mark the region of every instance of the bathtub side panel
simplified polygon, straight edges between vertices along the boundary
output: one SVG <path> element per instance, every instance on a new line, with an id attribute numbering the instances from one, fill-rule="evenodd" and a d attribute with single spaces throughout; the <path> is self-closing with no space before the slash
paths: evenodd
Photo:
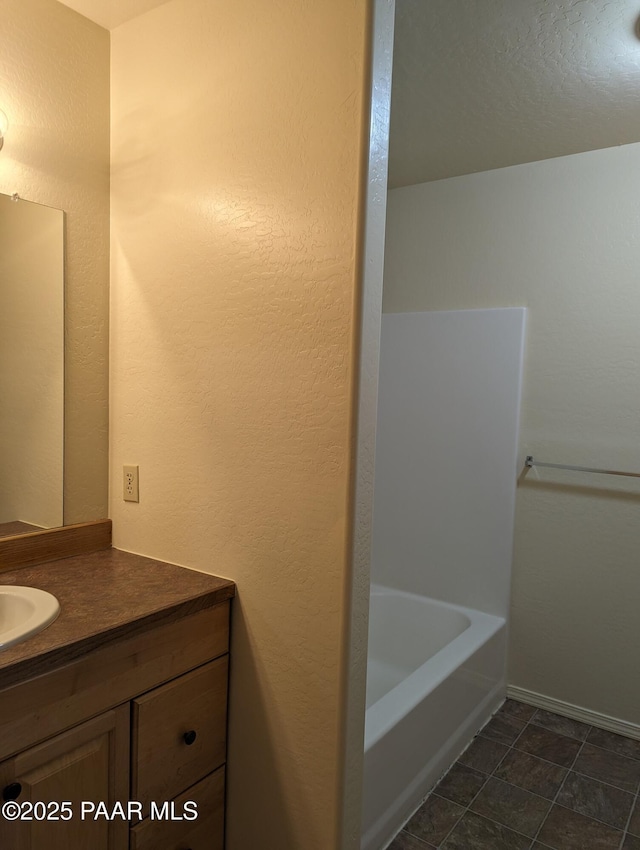
<path id="1" fill-rule="evenodd" d="M 505 673 L 506 628 L 502 627 L 494 636 L 474 651 L 472 644 L 474 636 L 470 634 L 470 644 L 461 655 L 469 655 L 454 672 L 420 702 L 382 738 L 364 753 L 363 832 L 361 850 L 382 850 L 418 806 L 435 783 L 464 749 L 504 699 Z"/>

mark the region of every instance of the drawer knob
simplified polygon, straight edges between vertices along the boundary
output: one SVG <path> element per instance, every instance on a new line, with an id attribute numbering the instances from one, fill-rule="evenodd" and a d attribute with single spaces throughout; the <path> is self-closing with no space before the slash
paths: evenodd
<path id="1" fill-rule="evenodd" d="M 19 782 L 9 783 L 3 790 L 2 795 L 4 801 L 13 801 L 17 799 L 21 793 L 22 787 Z"/>
<path id="2" fill-rule="evenodd" d="M 184 733 L 183 738 L 185 744 L 189 746 L 193 744 L 197 738 L 197 734 L 195 730 L 191 730 Z"/>

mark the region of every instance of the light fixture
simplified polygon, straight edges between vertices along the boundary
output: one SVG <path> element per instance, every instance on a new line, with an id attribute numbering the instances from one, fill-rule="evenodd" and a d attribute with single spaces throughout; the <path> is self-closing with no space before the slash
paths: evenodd
<path id="1" fill-rule="evenodd" d="M 0 109 L 0 150 L 2 149 L 4 142 L 4 137 L 8 128 L 9 124 L 8 119 L 5 113 Z"/>

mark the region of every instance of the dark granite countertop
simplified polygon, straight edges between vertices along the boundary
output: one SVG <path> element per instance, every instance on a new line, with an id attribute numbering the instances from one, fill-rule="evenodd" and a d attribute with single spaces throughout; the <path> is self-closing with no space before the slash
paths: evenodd
<path id="1" fill-rule="evenodd" d="M 58 619 L 43 631 L 14 646 L 0 652 L 0 689 L 26 678 L 44 673 L 114 641 L 179 618 L 227 600 L 235 595 L 235 584 L 229 580 L 115 549 L 109 549 L 89 554 L 80 555 L 0 573 L 0 585 L 25 585 L 40 588 L 54 594 L 60 602 L 61 610 Z"/>

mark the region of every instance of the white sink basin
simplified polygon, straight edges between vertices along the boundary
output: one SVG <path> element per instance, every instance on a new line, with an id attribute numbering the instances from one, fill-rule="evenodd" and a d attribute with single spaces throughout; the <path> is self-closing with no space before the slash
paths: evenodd
<path id="1" fill-rule="evenodd" d="M 59 614 L 60 606 L 56 597 L 46 591 L 31 587 L 6 585 L 0 587 L 0 650 L 5 649 L 34 635 L 44 629 L 54 621 Z"/>

